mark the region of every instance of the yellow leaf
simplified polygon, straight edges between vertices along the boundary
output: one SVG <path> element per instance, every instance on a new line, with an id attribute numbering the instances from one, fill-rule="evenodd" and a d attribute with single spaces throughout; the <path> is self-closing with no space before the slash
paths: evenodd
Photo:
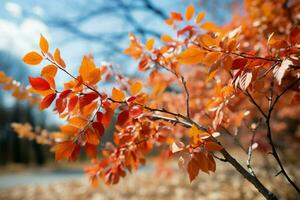
<path id="1" fill-rule="evenodd" d="M 177 58 L 179 63 L 184 64 L 197 64 L 201 62 L 202 61 L 205 54 L 202 50 L 196 47 L 191 47 L 187 49 L 179 54 Z"/>
<path id="2" fill-rule="evenodd" d="M 210 135 L 208 133 L 201 131 L 195 126 L 193 125 L 189 130 L 189 135 L 192 140 L 192 144 L 197 144 L 198 142 L 202 142 L 204 138 L 205 139 L 208 138 Z"/>
<path id="3" fill-rule="evenodd" d="M 114 88 L 113 87 L 112 94 L 112 99 L 116 101 L 123 101 L 125 99 L 125 95 L 121 90 Z"/>
<path id="4" fill-rule="evenodd" d="M 25 62 L 27 64 L 32 65 L 36 65 L 40 63 L 42 61 L 43 57 L 39 54 L 37 52 L 31 51 L 33 52 L 30 52 L 23 57 L 23 62 Z"/>
<path id="5" fill-rule="evenodd" d="M 43 51 L 41 52 L 47 53 L 49 48 L 48 42 L 45 37 L 44 38 L 42 34 L 40 37 L 40 43 L 39 41 L 40 49 Z"/>
<path id="6" fill-rule="evenodd" d="M 69 118 L 69 123 L 70 123 L 78 127 L 82 127 L 86 125 L 88 122 L 89 121 L 81 117 L 74 117 L 70 119 Z"/>
<path id="7" fill-rule="evenodd" d="M 152 50 L 153 46 L 155 41 L 154 38 L 150 38 L 146 43 L 146 46 L 147 50 L 150 50 L 148 51 Z"/>
<path id="8" fill-rule="evenodd" d="M 96 67 L 93 61 L 87 57 L 85 56 L 84 56 L 82 61 L 81 64 L 79 71 L 80 74 L 83 80 L 84 81 L 88 81 L 89 76 L 90 72 L 92 72 L 95 68 L 96 70 Z"/>
<path id="9" fill-rule="evenodd" d="M 130 92 L 134 95 L 138 94 L 142 89 L 142 84 L 140 82 L 136 82 L 132 84 L 130 88 Z"/>
<path id="10" fill-rule="evenodd" d="M 186 10 L 185 14 L 186 20 L 188 20 L 192 19 L 194 14 L 195 10 L 193 5 L 189 5 Z"/>
<path id="11" fill-rule="evenodd" d="M 168 43 L 172 41 L 173 41 L 172 37 L 168 36 L 170 35 L 164 34 L 162 35 L 161 36 L 161 40 L 166 43 Z"/>
<path id="12" fill-rule="evenodd" d="M 195 22 L 198 24 L 199 23 L 204 19 L 206 13 L 204 11 L 200 13 L 199 13 L 197 17 Z"/>

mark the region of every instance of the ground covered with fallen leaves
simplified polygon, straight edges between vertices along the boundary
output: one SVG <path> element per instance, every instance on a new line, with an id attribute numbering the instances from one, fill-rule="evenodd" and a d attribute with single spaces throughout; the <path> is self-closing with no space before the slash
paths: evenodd
<path id="1" fill-rule="evenodd" d="M 62 178 L 65 174 L 61 174 L 59 181 L 46 182 L 42 184 L 31 183 L 30 179 L 27 184 L 9 187 L 0 187 L 0 200 L 82 200 L 120 200 L 152 200 L 156 199 L 163 200 L 205 200 L 251 200 L 264 199 L 258 192 L 229 165 L 225 163 L 218 163 L 217 173 L 209 175 L 201 173 L 191 185 L 189 182 L 187 174 L 178 170 L 173 171 L 173 174 L 167 176 L 162 174 L 158 175 L 155 171 L 153 167 L 142 169 L 136 173 L 126 176 L 118 185 L 108 186 L 100 184 L 98 188 L 92 188 L 89 184 L 87 178 L 82 175 L 73 179 L 66 179 Z M 288 185 L 282 175 L 275 177 L 276 169 L 265 163 L 262 165 L 256 165 L 255 170 L 263 183 L 280 197 L 280 199 L 292 200 L 300 199 L 292 187 Z M 298 168 L 293 165 L 288 167 L 288 171 L 297 182 L 300 176 Z M 170 165 L 176 169 L 175 162 Z M 0 181 L 3 176 L 5 172 L 0 174 Z M 267 174 L 262 172 L 268 171 Z"/>

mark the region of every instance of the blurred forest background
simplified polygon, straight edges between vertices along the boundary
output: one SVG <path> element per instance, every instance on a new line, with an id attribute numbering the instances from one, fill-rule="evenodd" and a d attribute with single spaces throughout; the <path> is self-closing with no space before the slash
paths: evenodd
<path id="1" fill-rule="evenodd" d="M 212 20 L 222 25 L 231 19 L 232 11 L 240 6 L 241 0 L 219 0 L 209 1 L 187 0 L 166 0 L 162 1 L 152 0 L 115 0 L 107 2 L 106 0 L 79 0 L 47 1 L 25 0 L 1 0 L 0 5 L 0 69 L 24 85 L 28 84 L 27 76 L 36 74 L 37 70 L 33 67 L 29 68 L 22 63 L 21 59 L 26 51 L 37 48 L 37 39 L 42 32 L 54 47 L 59 47 L 62 51 L 70 70 L 77 71 L 81 56 L 92 53 L 97 64 L 108 62 L 118 66 L 120 70 L 128 76 L 139 76 L 137 69 L 131 59 L 122 53 L 123 49 L 129 44 L 128 34 L 133 33 L 144 41 L 150 37 L 159 38 L 162 33 L 170 33 L 171 29 L 163 23 L 170 11 L 175 10 L 182 12 L 188 4 L 193 3 L 198 11 L 207 10 L 206 20 Z M 13 133 L 11 126 L 11 122 L 28 122 L 36 128 L 45 128 L 49 130 L 56 130 L 59 122 L 51 112 L 41 112 L 35 107 L 25 102 L 18 102 L 8 93 L 0 89 L 0 166 L 9 163 L 21 163 L 25 164 L 34 163 L 40 165 L 44 164 L 47 160 L 53 161 L 53 157 L 47 146 L 42 146 L 33 141 L 23 140 Z M 62 81 L 67 77 L 58 77 Z"/>

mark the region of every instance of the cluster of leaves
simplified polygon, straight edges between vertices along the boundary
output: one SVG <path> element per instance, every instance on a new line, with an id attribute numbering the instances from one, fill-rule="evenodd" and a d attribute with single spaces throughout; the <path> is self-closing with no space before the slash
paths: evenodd
<path id="1" fill-rule="evenodd" d="M 16 98 L 19 101 L 25 101 L 25 100 L 32 104 L 39 104 L 40 102 L 40 98 L 36 96 L 27 89 L 29 88 L 27 88 L 19 82 L 13 79 L 13 78 L 6 75 L 5 72 L 1 71 L 0 72 L 0 85 L 3 89 L 4 90 L 10 91 L 12 96 Z"/>
<path id="2" fill-rule="evenodd" d="M 42 110 L 54 103 L 54 111 L 62 118 L 66 119 L 66 124 L 60 127 L 65 139 L 54 146 L 57 161 L 62 159 L 75 160 L 82 148 L 93 160 L 93 165 L 85 170 L 95 186 L 101 177 L 107 184 L 115 184 L 126 174 L 145 162 L 145 156 L 155 146 L 170 146 L 171 155 L 179 155 L 178 164 L 187 170 L 191 181 L 202 171 L 206 173 L 214 172 L 216 168 L 213 151 L 220 151 L 227 161 L 237 167 L 236 163 L 216 138 L 221 133 L 226 133 L 235 138 L 239 130 L 245 130 L 250 123 L 252 131 L 257 129 L 256 119 L 265 118 L 269 128 L 271 114 L 280 98 L 288 91 L 292 101 L 279 102 L 288 108 L 290 102 L 299 104 L 300 28 L 293 17 L 286 14 L 290 12 L 299 12 L 300 4 L 295 2 L 294 10 L 286 11 L 282 1 L 274 2 L 270 0 L 246 0 L 245 5 L 248 12 L 244 17 L 234 18 L 232 22 L 221 28 L 212 22 L 203 22 L 205 11 L 195 15 L 196 11 L 192 5 L 188 6 L 184 14 L 172 11 L 165 23 L 172 27 L 176 36 L 161 35 L 161 47 L 155 48 L 155 40 L 151 38 L 143 44 L 134 35 L 130 34 L 130 45 L 124 52 L 139 61 L 138 68 L 140 72 L 149 72 L 149 79 L 143 86 L 140 82 L 133 81 L 114 71 L 112 67 L 103 66 L 97 67 L 91 56 L 85 56 L 82 60 L 77 77 L 70 73 L 57 48 L 54 55 L 50 54 L 47 40 L 41 35 L 40 42 L 41 52 L 30 52 L 22 59 L 25 63 L 36 66 L 44 60 L 51 64 L 42 68 L 40 77 L 28 77 L 33 91 L 43 97 L 40 106 Z M 102 160 L 96 161 L 98 147 L 106 128 L 111 124 L 113 114 L 117 114 L 113 144 L 109 143 L 102 145 Z M 105 79 L 115 78 L 118 86 L 112 89 L 111 95 L 99 90 L 98 84 L 105 75 Z M 56 87 L 55 76 L 58 70 L 73 79 L 65 83 L 60 91 Z M 272 146 L 271 128 L 259 130 L 267 133 Z M 276 151 L 272 149 L 276 159 Z M 253 148 L 251 143 L 250 156 Z"/>

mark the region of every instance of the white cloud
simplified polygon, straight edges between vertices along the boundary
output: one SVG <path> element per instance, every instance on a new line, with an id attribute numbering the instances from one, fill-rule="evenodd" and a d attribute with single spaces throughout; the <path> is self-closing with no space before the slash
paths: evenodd
<path id="1" fill-rule="evenodd" d="M 39 16 L 43 16 L 45 13 L 43 8 L 42 10 L 42 8 L 38 6 L 34 6 L 32 9 L 32 12 L 37 15 Z"/>
<path id="2" fill-rule="evenodd" d="M 7 20 L 0 19 L 0 49 L 8 51 L 15 55 L 23 56 L 27 52 L 37 48 L 40 34 L 42 34 L 49 39 L 50 33 L 49 35 L 48 27 L 42 22 L 38 20 L 34 19 L 27 18 L 19 25 Z"/>
<path id="3" fill-rule="evenodd" d="M 7 2 L 5 5 L 5 9 L 13 16 L 16 17 L 20 17 L 22 14 L 22 9 L 19 4 L 11 2 Z"/>

